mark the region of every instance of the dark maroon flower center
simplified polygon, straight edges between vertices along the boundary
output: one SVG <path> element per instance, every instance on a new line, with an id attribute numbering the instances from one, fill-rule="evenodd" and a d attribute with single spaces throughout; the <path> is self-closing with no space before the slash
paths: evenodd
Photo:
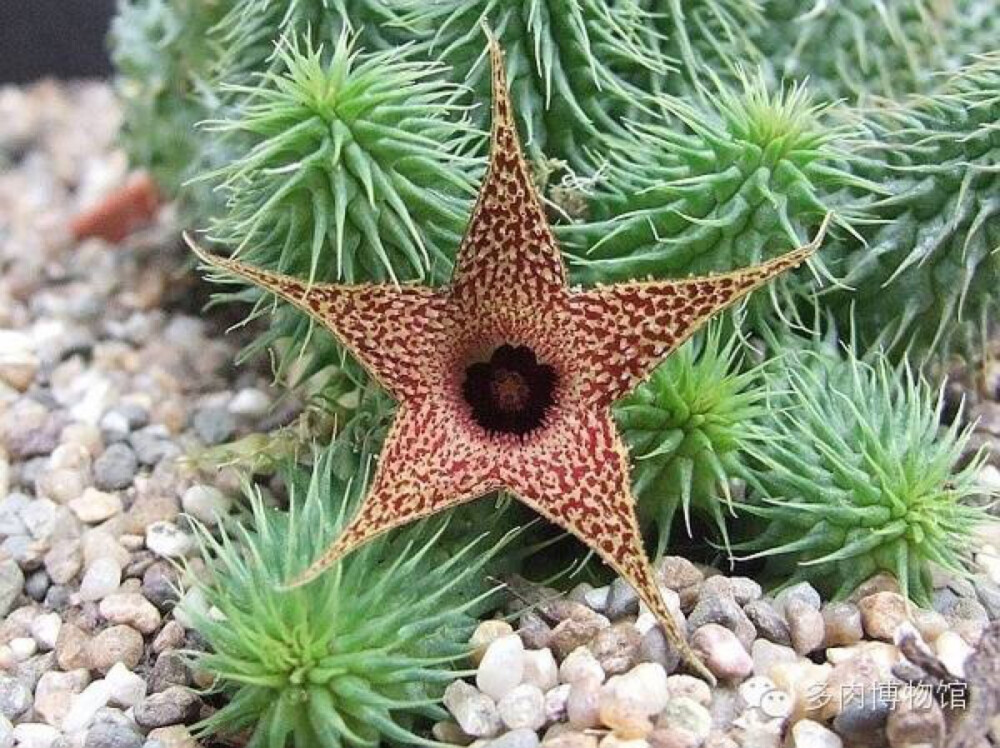
<path id="1" fill-rule="evenodd" d="M 542 425 L 547 411 L 553 403 L 557 376 L 554 367 L 539 362 L 534 352 L 526 346 L 513 346 L 505 344 L 495 349 L 489 361 L 473 363 L 466 368 L 466 375 L 463 385 L 463 396 L 470 407 L 475 421 L 489 432 L 525 435 Z"/>

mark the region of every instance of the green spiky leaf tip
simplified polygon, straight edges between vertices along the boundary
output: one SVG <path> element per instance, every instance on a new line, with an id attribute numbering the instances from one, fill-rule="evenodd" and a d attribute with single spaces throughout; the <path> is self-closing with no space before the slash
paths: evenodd
<path id="1" fill-rule="evenodd" d="M 632 457 L 633 487 L 639 502 L 640 523 L 656 537 L 657 556 L 665 554 L 675 522 L 682 522 L 689 536 L 692 532 L 692 514 L 704 519 L 716 530 L 722 543 L 728 545 L 726 518 L 732 511 L 731 483 L 739 476 L 748 445 L 759 437 L 755 423 L 763 411 L 764 392 L 759 367 L 744 367 L 737 334 L 718 323 L 687 343 L 657 368 L 649 379 L 616 407 L 616 415 Z"/>
<path id="2" fill-rule="evenodd" d="M 205 123 L 205 136 L 227 141 L 235 158 L 201 177 L 225 197 L 225 208 L 212 220 L 209 236 L 253 264 L 318 281 L 338 282 L 395 281 L 441 277 L 448 272 L 466 220 L 479 161 L 461 155 L 481 134 L 462 124 L 463 112 L 448 102 L 456 93 L 435 63 L 410 59 L 399 50 L 375 54 L 357 49 L 351 34 L 345 31 L 336 39 L 316 45 L 307 38 L 285 37 L 277 44 L 273 68 L 253 78 L 250 83 L 226 87 L 232 101 L 225 118 Z M 259 350 L 280 339 L 292 341 L 281 358 L 286 367 L 312 341 L 319 341 L 322 363 L 331 363 L 330 340 L 301 313 L 282 307 L 272 318 L 269 332 L 253 347 Z M 272 306 L 253 289 L 242 296 L 260 301 L 253 315 L 270 315 Z"/>
<path id="3" fill-rule="evenodd" d="M 603 282 L 649 277 L 674 277 L 732 270 L 758 263 L 806 242 L 831 212 L 835 223 L 846 230 L 857 216 L 851 205 L 841 204 L 841 194 L 848 185 L 863 193 L 876 188 L 846 167 L 850 156 L 841 145 L 850 132 L 828 120 L 826 107 L 813 105 L 805 87 L 771 88 L 760 74 L 741 73 L 737 87 L 717 81 L 704 101 L 691 103 L 663 96 L 664 117 L 654 121 L 632 122 L 603 138 L 601 176 L 590 200 L 591 221 L 561 229 L 582 278 Z M 773 309 L 812 295 L 817 285 L 807 269 L 781 276 L 751 302 L 749 322 Z M 809 261 L 819 279 L 829 275 L 822 251 Z"/>
<path id="4" fill-rule="evenodd" d="M 309 585 L 290 589 L 282 586 L 304 569 L 325 547 L 357 505 L 364 471 L 345 483 L 334 474 L 335 451 L 322 452 L 311 471 L 285 465 L 289 510 L 280 511 L 248 487 L 249 514 L 243 524 L 229 524 L 215 537 L 202 527 L 199 534 L 203 556 L 211 572 L 196 581 L 206 605 L 190 613 L 209 650 L 197 656 L 195 666 L 215 678 L 214 689 L 224 697 L 225 705 L 200 726 L 205 734 L 242 735 L 252 745 L 270 748 L 332 746 L 417 745 L 428 743 L 421 728 L 427 721 L 443 717 L 439 698 L 463 661 L 476 614 L 494 591 L 484 580 L 483 565 L 502 548 L 508 537 L 485 547 L 470 540 L 446 551 L 438 547 L 446 525 L 439 521 L 422 523 L 377 540 L 347 558 Z"/>
<path id="5" fill-rule="evenodd" d="M 746 558 L 767 558 L 774 578 L 789 584 L 805 580 L 835 597 L 847 596 L 864 580 L 883 570 L 897 576 L 902 593 L 921 605 L 929 604 L 931 571 L 935 566 L 959 575 L 966 575 L 971 552 L 968 540 L 973 527 L 989 518 L 986 510 L 972 499 L 983 491 L 975 480 L 981 463 L 975 460 L 955 471 L 970 435 L 958 425 L 940 426 L 943 397 L 905 365 L 894 367 L 882 353 L 871 353 L 862 360 L 850 349 L 840 353 L 830 344 L 820 347 L 789 346 L 771 366 L 766 417 L 761 420 L 760 438 L 749 447 L 753 458 L 747 471 L 748 499 L 742 509 L 763 519 L 765 530 L 758 536 L 733 547 Z"/>

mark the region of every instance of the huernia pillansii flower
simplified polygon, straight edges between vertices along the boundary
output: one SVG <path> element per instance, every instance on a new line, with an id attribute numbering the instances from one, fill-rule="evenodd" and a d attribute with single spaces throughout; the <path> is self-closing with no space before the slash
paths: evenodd
<path id="1" fill-rule="evenodd" d="M 902 593 L 923 605 L 930 603 L 932 565 L 960 576 L 967 575 L 973 527 L 989 518 L 984 509 L 967 501 L 983 491 L 976 478 L 983 459 L 975 459 L 955 471 L 970 436 L 957 420 L 949 427 L 940 426 L 944 392 L 928 385 L 907 365 L 893 366 L 882 352 L 872 352 L 860 360 L 852 349 L 840 352 L 835 339 L 806 344 L 782 339 L 781 355 L 769 363 L 767 415 L 757 420 L 761 437 L 747 446 L 747 499 L 739 509 L 765 519 L 762 533 L 732 549 L 746 558 L 767 558 L 771 577 L 785 585 L 807 580 L 834 598 L 849 595 L 861 582 L 883 570 L 897 576 Z"/>
<path id="2" fill-rule="evenodd" d="M 730 482 L 740 476 L 747 456 L 746 446 L 761 436 L 754 422 L 763 413 L 764 389 L 760 366 L 743 366 L 740 337 L 720 324 L 713 324 L 679 348 L 650 374 L 650 378 L 617 405 L 614 413 L 632 457 L 633 491 L 636 495 L 641 527 L 655 530 L 657 557 L 665 554 L 675 523 L 681 521 L 689 537 L 692 533 L 692 515 L 709 521 L 725 546 L 729 541 L 725 515 L 733 513 Z"/>
<path id="3" fill-rule="evenodd" d="M 451 519 L 431 519 L 375 540 L 305 587 L 283 589 L 284 580 L 300 572 L 337 532 L 363 492 L 364 467 L 348 480 L 337 479 L 332 446 L 317 455 L 312 469 L 282 459 L 280 472 L 288 495 L 288 511 L 278 510 L 251 484 L 246 489 L 249 511 L 241 520 L 229 519 L 215 535 L 197 524 L 201 552 L 210 574 L 193 575 L 205 605 L 186 608 L 209 651 L 195 654 L 195 667 L 215 679 L 211 691 L 225 695 L 226 703 L 198 727 L 201 733 L 232 737 L 247 731 L 250 745 L 268 748 L 315 748 L 323 746 L 421 745 L 431 743 L 419 735 L 422 723 L 446 717 L 438 702 L 444 689 L 464 663 L 470 634 L 483 610 L 496 602 L 485 566 L 502 553 L 511 535 L 487 538 L 481 528 L 458 545 L 445 543 Z"/>
<path id="4" fill-rule="evenodd" d="M 319 319 L 400 404 L 369 492 L 359 511 L 329 549 L 293 585 L 307 582 L 346 554 L 384 532 L 503 488 L 547 519 L 579 537 L 639 592 L 689 666 L 710 680 L 712 676 L 694 654 L 663 601 L 643 546 L 630 489 L 627 452 L 612 420 L 610 406 L 646 378 L 655 366 L 715 313 L 732 304 L 774 276 L 805 261 L 815 251 L 815 242 L 759 266 L 723 275 L 646 283 L 628 283 L 580 291 L 569 289 L 563 262 L 519 145 L 500 49 L 492 36 L 493 104 L 490 163 L 448 286 L 314 284 L 206 253 L 190 242 L 206 263 L 255 283 Z"/>

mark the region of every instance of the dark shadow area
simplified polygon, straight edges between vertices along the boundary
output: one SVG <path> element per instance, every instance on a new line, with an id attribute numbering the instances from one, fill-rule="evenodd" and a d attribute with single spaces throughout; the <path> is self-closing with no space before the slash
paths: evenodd
<path id="1" fill-rule="evenodd" d="M 111 70 L 106 41 L 107 31 L 115 6 L 114 0 L 0 0 L 0 83 L 25 82 L 48 76 L 71 78 L 108 76 Z"/>

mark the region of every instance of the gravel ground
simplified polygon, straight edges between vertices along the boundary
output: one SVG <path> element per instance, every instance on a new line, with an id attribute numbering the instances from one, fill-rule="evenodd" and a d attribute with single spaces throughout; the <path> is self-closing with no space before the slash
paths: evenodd
<path id="1" fill-rule="evenodd" d="M 185 467 L 184 455 L 267 427 L 276 397 L 262 371 L 231 366 L 240 338 L 223 335 L 223 320 L 197 316 L 206 291 L 185 268 L 169 217 L 121 245 L 70 240 L 69 219 L 126 179 L 126 161 L 114 144 L 119 122 L 112 96 L 104 84 L 41 85 L 0 90 L 0 628 L 0 748 L 181 748 L 195 745 L 188 728 L 211 709 L 195 692 L 205 678 L 188 670 L 178 650 L 200 646 L 176 604 L 185 583 L 173 564 L 194 551 L 187 514 L 211 526 L 232 508 L 236 478 L 225 470 L 208 478 Z M 646 748 L 899 746 L 929 744 L 959 724 L 963 710 L 920 705 L 889 710 L 887 683 L 903 704 L 928 682 L 974 680 L 977 646 L 991 639 L 1000 610 L 1000 536 L 985 529 L 972 581 L 938 578 L 933 611 L 907 610 L 891 579 L 875 578 L 845 604 L 827 604 L 806 584 L 767 598 L 756 582 L 667 557 L 660 576 L 677 616 L 721 683 L 716 689 L 676 671 L 677 658 L 632 590 L 620 581 L 600 590 L 581 585 L 567 597 L 523 582 L 507 619 L 483 622 L 474 636 L 476 676 L 450 685 L 444 701 L 454 719 L 434 726 L 441 741 L 506 748 Z M 1000 484 L 1000 372 L 987 371 L 985 390 L 995 397 L 973 403 L 982 423 L 975 439 L 995 450 L 981 480 Z M 954 393 L 972 391 L 957 378 Z"/>

